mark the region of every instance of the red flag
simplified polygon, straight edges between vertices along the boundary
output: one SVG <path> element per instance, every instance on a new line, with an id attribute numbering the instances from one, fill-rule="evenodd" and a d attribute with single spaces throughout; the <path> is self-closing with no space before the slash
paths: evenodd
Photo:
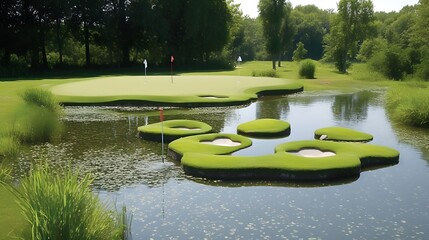
<path id="1" fill-rule="evenodd" d="M 160 110 L 160 121 L 163 122 L 164 121 L 164 117 L 163 108 L 158 109 Z"/>
<path id="2" fill-rule="evenodd" d="M 174 56 L 171 56 L 171 63 L 175 62 L 174 61 Z"/>

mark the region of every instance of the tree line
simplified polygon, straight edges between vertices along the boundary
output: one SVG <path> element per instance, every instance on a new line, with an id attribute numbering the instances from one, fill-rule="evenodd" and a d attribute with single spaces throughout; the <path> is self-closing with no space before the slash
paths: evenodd
<path id="1" fill-rule="evenodd" d="M 183 67 L 232 67 L 236 58 L 240 55 L 244 61 L 257 60 L 271 60 L 274 68 L 281 66 L 281 60 L 299 60 L 305 58 L 333 62 L 340 72 L 345 73 L 353 62 L 365 62 L 388 77 L 394 79 L 401 79 L 407 76 L 415 76 L 427 80 L 429 73 L 428 47 L 429 5 L 428 0 L 421 0 L 415 6 L 407 6 L 398 12 L 374 12 L 372 0 L 340 0 L 336 9 L 322 10 L 313 5 L 297 6 L 293 7 L 287 0 L 260 0 L 258 6 L 260 15 L 256 18 L 245 17 L 233 0 L 31 0 L 2 0 L 0 4 L 0 71 L 6 72 L 16 69 L 43 69 L 62 68 L 70 66 L 107 66 L 122 67 L 142 63 L 145 58 L 152 65 L 162 65 L 169 61 L 171 55 L 175 55 L 175 61 Z"/>
<path id="2" fill-rule="evenodd" d="M 148 58 L 152 64 L 158 64 L 176 54 L 179 63 L 206 62 L 213 58 L 219 57 L 228 41 L 233 21 L 233 13 L 237 10 L 230 0 L 177 0 L 173 1 L 167 0 L 1 0 L 0 5 L 0 54 L 2 66 L 7 66 L 15 62 L 20 62 L 34 69 L 46 69 L 53 66 L 76 65 L 84 66 L 99 65 L 109 65 L 126 66 L 143 58 Z"/>

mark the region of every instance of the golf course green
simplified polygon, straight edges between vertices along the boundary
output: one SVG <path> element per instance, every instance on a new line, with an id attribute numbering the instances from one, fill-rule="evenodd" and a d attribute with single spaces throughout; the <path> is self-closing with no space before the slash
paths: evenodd
<path id="1" fill-rule="evenodd" d="M 303 91 L 303 84 L 295 80 L 261 77 L 219 76 L 128 76 L 126 77 L 106 77 L 66 83 L 52 87 L 51 90 L 60 102 L 65 105 L 111 105 L 122 104 L 145 105 L 192 106 L 219 106 L 244 104 L 256 99 L 260 96 L 273 95 L 284 95 Z"/>

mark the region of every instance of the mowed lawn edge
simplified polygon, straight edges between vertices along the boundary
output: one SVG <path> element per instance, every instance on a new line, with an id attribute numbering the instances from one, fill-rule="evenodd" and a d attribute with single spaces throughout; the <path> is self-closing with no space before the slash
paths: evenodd
<path id="1" fill-rule="evenodd" d="M 281 95 L 303 91 L 303 84 L 298 81 L 278 78 L 256 77 L 224 76 L 201 76 L 151 76 L 147 77 L 141 76 L 128 76 L 110 77 L 89 79 L 85 81 L 81 81 L 71 82 L 54 86 L 50 89 L 57 97 L 58 101 L 66 105 L 78 105 L 107 104 L 129 102 L 136 104 L 152 105 L 156 104 L 173 105 L 216 105 L 232 105 L 245 103 L 255 99 L 261 95 Z"/>

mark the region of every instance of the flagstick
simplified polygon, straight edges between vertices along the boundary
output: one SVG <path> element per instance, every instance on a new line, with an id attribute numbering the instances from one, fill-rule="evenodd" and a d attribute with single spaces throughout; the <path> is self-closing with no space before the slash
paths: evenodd
<path id="1" fill-rule="evenodd" d="M 173 85 L 173 62 L 171 62 L 171 82 Z"/>
<path id="2" fill-rule="evenodd" d="M 161 131 L 162 135 L 161 133 L 162 150 L 162 161 L 164 164 L 164 136 L 163 125 L 164 117 L 163 112 L 163 108 L 158 109 L 160 110 L 160 115 L 161 127 Z"/>
<path id="3" fill-rule="evenodd" d="M 161 121 L 161 128 L 162 134 L 161 139 L 162 137 L 161 141 L 162 139 L 162 161 L 164 164 L 164 136 L 163 125 L 163 121 Z"/>

